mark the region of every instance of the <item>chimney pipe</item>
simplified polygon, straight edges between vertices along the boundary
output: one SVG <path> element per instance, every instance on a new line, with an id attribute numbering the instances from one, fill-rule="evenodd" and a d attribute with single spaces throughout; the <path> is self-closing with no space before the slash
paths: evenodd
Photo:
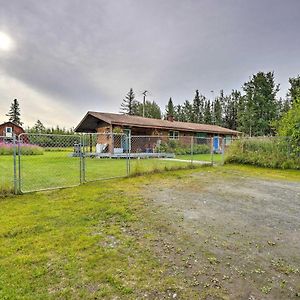
<path id="1" fill-rule="evenodd" d="M 174 117 L 172 115 L 168 115 L 167 118 L 168 121 L 173 122 L 174 121 Z"/>

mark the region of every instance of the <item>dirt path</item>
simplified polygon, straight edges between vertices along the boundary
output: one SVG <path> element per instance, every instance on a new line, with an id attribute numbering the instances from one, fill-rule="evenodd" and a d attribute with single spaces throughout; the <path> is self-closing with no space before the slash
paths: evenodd
<path id="1" fill-rule="evenodd" d="M 206 171 L 172 181 L 157 183 L 147 187 L 147 199 L 152 216 L 152 222 L 156 222 L 160 237 L 154 242 L 158 256 L 170 266 L 170 272 L 181 273 L 190 281 L 191 288 L 195 289 L 203 299 L 300 299 L 300 183 L 269 180 L 245 177 L 240 173 L 225 175 Z"/>

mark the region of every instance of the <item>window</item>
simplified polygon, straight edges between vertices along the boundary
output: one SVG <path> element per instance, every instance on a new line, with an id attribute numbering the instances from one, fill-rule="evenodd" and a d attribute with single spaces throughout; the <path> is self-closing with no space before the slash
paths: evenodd
<path id="1" fill-rule="evenodd" d="M 207 133 L 198 132 L 197 134 L 196 132 L 196 143 L 199 144 L 206 144 L 208 143 L 207 134 Z"/>
<path id="2" fill-rule="evenodd" d="M 169 134 L 169 138 L 172 139 L 179 139 L 179 132 L 177 131 L 170 131 Z"/>
<path id="3" fill-rule="evenodd" d="M 232 141 L 232 136 L 228 135 L 226 135 L 225 138 L 225 145 L 230 145 Z"/>
<path id="4" fill-rule="evenodd" d="M 12 133 L 12 127 L 6 127 L 6 133 Z"/>

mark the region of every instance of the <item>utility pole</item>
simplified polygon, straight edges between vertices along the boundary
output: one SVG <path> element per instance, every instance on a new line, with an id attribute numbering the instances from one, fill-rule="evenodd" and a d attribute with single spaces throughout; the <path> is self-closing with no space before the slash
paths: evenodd
<path id="1" fill-rule="evenodd" d="M 145 117 L 145 108 L 146 96 L 148 92 L 146 89 L 142 94 L 143 94 L 143 117 Z"/>

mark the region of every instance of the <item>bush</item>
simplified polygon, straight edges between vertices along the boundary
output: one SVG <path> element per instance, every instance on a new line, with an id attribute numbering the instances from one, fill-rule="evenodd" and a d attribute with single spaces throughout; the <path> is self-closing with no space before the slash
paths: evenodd
<path id="1" fill-rule="evenodd" d="M 295 155 L 291 150 L 291 145 L 288 138 L 283 138 L 271 137 L 269 138 L 260 138 L 242 139 L 234 141 L 229 147 L 227 151 L 225 159 L 225 163 L 236 163 L 249 164 L 264 167 L 276 168 L 289 169 L 300 169 L 300 159 L 299 155 Z"/>
<path id="2" fill-rule="evenodd" d="M 21 154 L 24 155 L 42 155 L 43 153 L 43 148 L 35 145 L 29 144 L 21 144 Z M 15 146 L 11 143 L 0 143 L 0 155 L 13 155 L 13 146 Z M 18 154 L 18 149 L 17 152 Z"/>
<path id="3" fill-rule="evenodd" d="M 175 153 L 177 155 L 184 155 L 191 154 L 191 145 L 189 144 L 180 143 L 180 142 L 175 140 L 171 140 L 169 141 L 161 144 L 159 149 L 157 149 L 161 152 L 171 153 Z M 210 148 L 208 145 L 204 144 L 194 144 L 193 147 L 193 154 L 206 154 L 210 153 Z"/>

